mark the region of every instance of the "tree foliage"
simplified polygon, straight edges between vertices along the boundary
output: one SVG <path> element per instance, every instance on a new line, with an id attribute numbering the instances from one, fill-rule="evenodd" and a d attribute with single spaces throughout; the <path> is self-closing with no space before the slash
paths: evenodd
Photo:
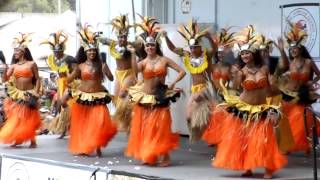
<path id="1" fill-rule="evenodd" d="M 58 11 L 58 0 L 0 0 L 0 11 L 3 12 L 22 12 L 27 13 L 25 12 L 40 13 L 57 13 Z M 74 10 L 75 10 L 75 1 L 77 0 L 61 0 L 61 10 L 62 12 L 69 9 Z"/>

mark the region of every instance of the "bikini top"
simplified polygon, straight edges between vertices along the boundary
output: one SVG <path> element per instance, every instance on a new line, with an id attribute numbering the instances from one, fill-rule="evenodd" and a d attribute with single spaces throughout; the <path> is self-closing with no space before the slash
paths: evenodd
<path id="1" fill-rule="evenodd" d="M 97 79 L 97 77 L 94 71 L 92 72 L 88 69 L 90 68 L 85 67 L 87 68 L 83 68 L 85 69 L 81 71 L 81 79 L 84 80 L 93 80 Z"/>
<path id="2" fill-rule="evenodd" d="M 246 80 L 241 83 L 243 84 L 241 84 L 244 89 L 248 90 L 259 89 L 264 88 L 268 86 L 269 86 L 268 79 L 265 77 L 257 81 L 251 80 Z"/>
<path id="3" fill-rule="evenodd" d="M 16 67 L 15 65 L 14 71 L 13 73 L 16 78 L 24 77 L 25 78 L 32 78 L 33 76 L 33 72 L 31 68 L 28 68 L 24 66 L 18 65 Z"/>
<path id="4" fill-rule="evenodd" d="M 309 79 L 309 73 L 292 72 L 290 72 L 290 77 L 292 80 L 301 81 L 308 81 Z"/>
<path id="5" fill-rule="evenodd" d="M 229 73 L 222 73 L 218 71 L 214 71 L 213 74 L 213 79 L 217 80 L 222 79 L 226 81 L 230 79 L 229 77 Z"/>
<path id="6" fill-rule="evenodd" d="M 145 79 L 151 79 L 155 77 L 165 77 L 167 73 L 167 69 L 162 67 L 160 68 L 156 68 L 154 69 L 146 67 L 143 72 L 143 75 Z"/>

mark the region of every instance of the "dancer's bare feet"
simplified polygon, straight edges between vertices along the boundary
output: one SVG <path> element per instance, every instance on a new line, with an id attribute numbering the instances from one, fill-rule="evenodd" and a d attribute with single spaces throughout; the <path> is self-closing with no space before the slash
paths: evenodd
<path id="1" fill-rule="evenodd" d="M 253 174 L 251 170 L 248 170 L 246 171 L 240 176 L 245 177 L 249 177 L 253 176 Z"/>
<path id="2" fill-rule="evenodd" d="M 57 138 L 59 139 L 63 139 L 65 137 L 66 133 L 66 131 L 62 131 L 64 132 Z"/>
<path id="3" fill-rule="evenodd" d="M 266 169 L 263 177 L 265 179 L 272 179 L 273 175 L 273 171 L 268 169 Z"/>
<path id="4" fill-rule="evenodd" d="M 100 148 L 97 148 L 96 153 L 98 158 L 99 156 L 99 158 L 102 157 L 102 153 Z"/>
<path id="5" fill-rule="evenodd" d="M 170 166 L 170 155 L 169 154 L 165 154 L 163 157 L 163 161 L 162 159 L 159 163 L 159 167 L 166 167 Z"/>
<path id="6" fill-rule="evenodd" d="M 15 143 L 11 145 L 10 146 L 10 147 L 14 148 L 21 144 L 22 143 L 16 143 L 18 142 Z"/>
<path id="7" fill-rule="evenodd" d="M 308 157 L 310 157 L 311 153 L 310 149 L 306 149 L 308 150 L 305 150 L 305 155 Z"/>
<path id="8" fill-rule="evenodd" d="M 36 148 L 37 146 L 36 141 L 32 140 L 29 146 L 29 148 Z"/>

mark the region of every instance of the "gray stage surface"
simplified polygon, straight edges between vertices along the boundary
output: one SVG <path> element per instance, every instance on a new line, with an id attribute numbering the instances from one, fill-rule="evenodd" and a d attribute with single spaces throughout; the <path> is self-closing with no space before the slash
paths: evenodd
<path id="1" fill-rule="evenodd" d="M 172 179 L 187 179 L 194 180 L 229 179 L 233 180 L 240 179 L 246 179 L 240 177 L 242 172 L 224 170 L 211 167 L 211 160 L 213 157 L 214 149 L 213 147 L 209 147 L 203 142 L 189 143 L 187 137 L 181 137 L 180 148 L 176 150 L 171 154 L 172 160 L 172 165 L 168 167 L 156 167 L 145 166 L 136 161 L 126 157 L 123 154 L 127 141 L 125 134 L 119 133 L 109 144 L 106 148 L 103 149 L 103 158 L 91 157 L 74 156 L 68 153 L 67 148 L 68 139 L 67 138 L 59 140 L 56 135 L 42 135 L 37 137 L 38 144 L 38 148 L 34 149 L 27 148 L 28 144 L 23 145 L 17 148 L 12 148 L 5 145 L 0 145 L 0 152 L 6 154 L 11 154 L 20 156 L 52 160 L 68 163 L 83 164 L 81 165 L 107 167 L 113 170 L 119 171 L 123 171 L 136 174 L 140 174 Z M 312 179 L 313 175 L 312 168 L 312 159 L 298 153 L 289 155 L 289 163 L 285 168 L 275 174 L 274 178 L 290 180 Z M 263 169 L 258 169 L 254 171 L 257 175 L 250 179 L 261 179 L 263 175 Z M 319 158 L 317 163 L 320 164 Z"/>

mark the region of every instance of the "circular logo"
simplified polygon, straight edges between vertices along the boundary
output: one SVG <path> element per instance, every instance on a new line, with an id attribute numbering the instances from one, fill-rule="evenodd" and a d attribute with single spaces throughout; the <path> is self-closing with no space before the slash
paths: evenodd
<path id="1" fill-rule="evenodd" d="M 317 36 L 318 36 L 317 31 L 317 27 L 316 22 L 313 16 L 307 9 L 302 8 L 298 8 L 296 9 L 295 9 L 288 14 L 287 19 L 288 20 L 292 23 L 298 25 L 302 30 L 306 32 L 308 36 L 307 37 L 306 41 L 303 44 L 307 49 L 310 53 L 313 48 L 316 42 Z M 291 30 L 287 22 L 285 25 L 284 32 L 286 33 Z"/>
<path id="2" fill-rule="evenodd" d="M 30 180 L 28 172 L 24 164 L 19 162 L 17 162 L 11 166 L 8 171 L 6 178 L 6 180 Z"/>

